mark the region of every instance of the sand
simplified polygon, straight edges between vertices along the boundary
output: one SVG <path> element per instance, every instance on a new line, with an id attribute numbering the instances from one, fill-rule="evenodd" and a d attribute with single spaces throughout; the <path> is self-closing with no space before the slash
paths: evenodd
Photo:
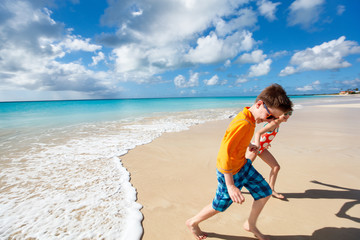
<path id="1" fill-rule="evenodd" d="M 318 105 L 296 110 L 288 122 L 281 125 L 279 133 L 273 142 L 270 151 L 277 159 L 281 166 L 276 186 L 276 190 L 286 196 L 286 201 L 270 198 L 258 220 L 258 228 L 271 239 L 292 240 L 314 239 L 321 240 L 356 240 L 360 239 L 360 146 L 359 142 L 360 130 L 360 98 L 354 98 L 354 102 L 347 104 Z M 200 211 L 203 207 L 211 202 L 217 186 L 215 165 L 217 153 L 224 133 L 231 119 L 193 126 L 190 130 L 176 133 L 166 133 L 149 144 L 138 147 L 121 157 L 124 165 L 131 174 L 131 182 L 138 192 L 138 201 L 142 206 L 144 234 L 142 239 L 147 240 L 170 239 L 195 239 L 184 224 L 186 220 Z M 234 204 L 226 211 L 215 216 L 200 224 L 201 229 L 209 234 L 208 239 L 234 239 L 245 240 L 256 239 L 253 235 L 242 228 L 243 223 L 247 219 L 253 198 L 243 189 L 246 200 L 242 205 Z M 259 157 L 254 163 L 255 168 L 267 179 L 270 169 Z"/>

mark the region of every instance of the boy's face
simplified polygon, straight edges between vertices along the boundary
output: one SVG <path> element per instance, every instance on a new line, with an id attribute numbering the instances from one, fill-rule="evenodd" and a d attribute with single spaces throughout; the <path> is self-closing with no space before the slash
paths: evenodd
<path id="1" fill-rule="evenodd" d="M 258 117 L 256 120 L 257 123 L 266 122 L 270 122 L 274 120 L 279 118 L 280 116 L 284 114 L 284 112 L 279 109 L 268 107 L 264 102 L 260 101 L 258 103 L 257 101 L 258 114 L 259 112 Z"/>

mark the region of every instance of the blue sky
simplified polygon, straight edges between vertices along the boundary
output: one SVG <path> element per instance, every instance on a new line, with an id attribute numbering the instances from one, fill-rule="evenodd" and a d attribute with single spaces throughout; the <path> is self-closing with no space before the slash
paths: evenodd
<path id="1" fill-rule="evenodd" d="M 237 96 L 254 96 L 271 83 L 280 83 L 289 94 L 307 94 L 332 93 L 360 86 L 360 2 L 349 0 L 295 0 L 289 1 L 255 0 L 108 0 L 2 0 L 0 4 L 0 101 L 121 98 L 168 97 Z"/>

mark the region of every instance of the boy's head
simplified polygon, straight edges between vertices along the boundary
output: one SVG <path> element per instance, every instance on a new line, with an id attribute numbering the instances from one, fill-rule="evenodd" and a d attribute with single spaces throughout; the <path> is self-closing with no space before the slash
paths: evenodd
<path id="1" fill-rule="evenodd" d="M 255 118 L 258 123 L 261 122 L 267 121 L 269 122 L 280 117 L 283 114 L 292 111 L 293 104 L 287 95 L 284 89 L 278 84 L 273 84 L 263 90 L 258 96 L 254 105 L 254 111 L 253 113 Z"/>

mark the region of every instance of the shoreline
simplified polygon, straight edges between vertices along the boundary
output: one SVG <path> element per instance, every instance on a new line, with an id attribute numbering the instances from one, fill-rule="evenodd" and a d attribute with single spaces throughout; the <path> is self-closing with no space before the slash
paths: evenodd
<path id="1" fill-rule="evenodd" d="M 90 99 L 58 99 L 50 100 L 52 99 L 34 100 L 16 100 L 0 101 L 0 103 L 16 103 L 37 102 L 56 102 L 77 101 L 94 101 L 121 100 L 132 100 L 153 99 L 162 99 L 193 98 L 230 98 L 247 97 L 251 97 L 256 98 L 256 96 L 203 96 L 201 97 L 164 97 L 144 98 L 107 98 L 101 99 L 103 98 L 94 99 L 88 98 Z M 359 96 L 360 98 L 360 93 L 347 94 L 333 93 L 325 93 L 321 94 L 299 94 L 289 95 L 290 97 L 293 96 Z"/>
<path id="2" fill-rule="evenodd" d="M 339 234 L 345 239 L 355 240 L 360 232 L 357 221 L 360 217 L 357 210 L 359 206 L 355 205 L 346 211 L 340 212 L 353 201 L 360 198 L 358 186 L 360 165 L 356 159 L 359 149 L 353 147 L 359 133 L 357 120 L 360 116 L 360 105 L 356 104 L 346 107 L 333 103 L 324 107 L 315 105 L 296 110 L 289 122 L 282 125 L 278 136 L 270 150 L 282 166 L 277 183 L 277 190 L 287 196 L 288 202 L 272 198 L 267 204 L 258 221 L 258 228 L 273 239 L 332 239 Z M 144 216 L 143 225 L 144 233 L 142 239 L 162 239 L 169 235 L 173 239 L 193 239 L 185 225 L 185 221 L 211 202 L 216 189 L 216 180 L 215 167 L 217 153 L 221 139 L 231 119 L 226 119 L 193 126 L 186 131 L 165 134 L 148 144 L 137 147 L 121 157 L 123 165 L 130 174 L 130 182 L 137 191 L 138 203 L 143 206 L 141 211 Z M 246 220 L 252 199 L 244 190 L 246 201 L 242 206 L 233 204 L 228 210 L 202 223 L 200 227 L 206 232 L 210 233 L 208 239 L 231 239 L 237 237 L 241 239 L 254 239 L 252 235 L 242 229 L 242 223 Z M 253 165 L 267 179 L 270 168 L 258 158 Z"/>

